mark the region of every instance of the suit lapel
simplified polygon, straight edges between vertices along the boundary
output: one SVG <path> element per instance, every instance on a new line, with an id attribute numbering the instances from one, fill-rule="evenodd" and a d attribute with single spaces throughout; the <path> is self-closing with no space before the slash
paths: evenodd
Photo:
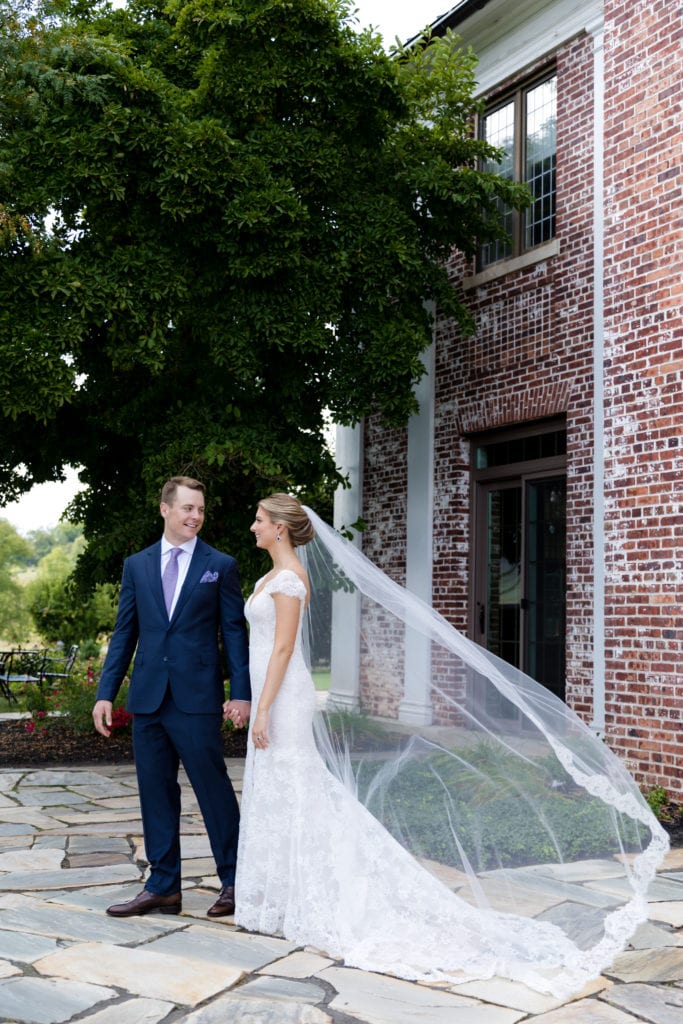
<path id="1" fill-rule="evenodd" d="M 165 619 L 168 619 L 163 593 L 161 575 L 161 542 L 159 541 L 147 549 L 146 569 L 149 583 L 149 590 L 158 606 L 160 612 Z"/>
<path id="2" fill-rule="evenodd" d="M 192 591 L 206 570 L 210 554 L 210 548 L 198 537 L 188 570 L 178 597 L 171 621 L 174 622 L 186 603 Z"/>

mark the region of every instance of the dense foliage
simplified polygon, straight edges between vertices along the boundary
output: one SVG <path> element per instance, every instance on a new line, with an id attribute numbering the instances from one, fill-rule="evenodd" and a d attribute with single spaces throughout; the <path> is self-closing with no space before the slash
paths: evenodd
<path id="1" fill-rule="evenodd" d="M 192 473 L 208 483 L 211 502 L 204 537 L 241 555 L 245 577 L 256 575 L 248 527 L 257 498 L 274 489 L 298 489 L 324 512 L 338 474 L 327 446 L 326 417 L 348 424 L 376 411 L 390 424 L 403 424 L 414 409 L 413 385 L 422 372 L 420 357 L 431 338 L 430 302 L 468 329 L 472 326 L 462 298 L 450 283 L 443 262 L 454 247 L 471 256 L 479 242 L 500 235 L 499 204 L 523 204 L 520 188 L 478 168 L 491 149 L 471 136 L 476 60 L 450 36 L 386 55 L 377 36 L 354 31 L 351 0 L 131 0 L 124 9 L 80 0 L 0 0 L 0 387 L 4 442 L 0 458 L 0 491 L 7 502 L 37 482 L 59 478 L 65 465 L 80 466 L 86 490 L 71 510 L 89 542 L 80 562 L 80 579 L 89 585 L 118 578 L 122 556 L 157 537 L 159 484 L 172 473 Z"/>
<path id="2" fill-rule="evenodd" d="M 82 528 L 74 524 L 61 523 L 50 529 L 33 530 L 24 537 L 6 519 L 0 518 L 0 646 L 7 648 L 19 646 L 26 648 L 58 644 L 65 649 L 76 643 L 83 651 L 86 644 L 99 651 L 98 638 L 111 632 L 115 617 L 118 588 L 113 584 L 97 584 L 90 593 L 82 593 L 75 585 L 72 576 L 77 559 L 85 546 Z"/>
<path id="3" fill-rule="evenodd" d="M 31 554 L 31 545 L 14 528 L 9 522 L 0 517 L 0 637 L 4 643 L 12 644 L 24 640 L 30 629 L 30 620 L 25 605 L 23 592 L 16 575 L 19 568 L 27 562 Z"/>

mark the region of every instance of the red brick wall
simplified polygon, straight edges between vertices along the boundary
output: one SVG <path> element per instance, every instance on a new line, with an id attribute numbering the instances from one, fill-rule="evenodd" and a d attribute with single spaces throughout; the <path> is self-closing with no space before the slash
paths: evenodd
<path id="1" fill-rule="evenodd" d="M 606 223 L 605 238 L 607 342 L 606 347 L 606 511 L 607 709 L 609 742 L 642 781 L 662 784 L 679 795 L 683 794 L 683 444 L 683 337 L 682 184 L 683 102 L 681 5 L 667 0 L 607 1 L 606 5 Z"/>
<path id="2" fill-rule="evenodd" d="M 607 741 L 643 784 L 660 783 L 680 798 L 683 793 L 683 399 L 683 329 L 681 147 L 683 136 L 681 56 L 681 5 L 667 0 L 605 0 L 605 313 L 606 685 Z M 475 337 L 463 341 L 451 322 L 439 321 L 436 336 L 433 602 L 457 627 L 467 631 L 471 566 L 469 434 L 564 414 L 567 430 L 567 701 L 589 722 L 593 714 L 593 39 L 583 34 L 558 51 L 557 256 L 468 292 L 478 326 Z M 405 569 L 405 435 L 367 425 L 363 512 L 372 528 L 364 549 L 401 582 Z M 463 278 L 463 263 L 455 256 L 450 268 L 456 287 Z"/>
<path id="3" fill-rule="evenodd" d="M 584 714 L 592 715 L 592 327 L 593 305 L 592 276 L 592 103 L 593 41 L 584 35 L 556 55 L 558 85 L 557 222 L 558 256 L 475 289 L 469 298 L 478 326 L 474 337 L 463 342 L 448 322 L 441 325 L 437 337 L 438 352 L 436 426 L 437 440 L 436 491 L 439 512 L 435 534 L 437 547 L 451 547 L 452 559 L 434 561 L 435 599 L 439 609 L 460 628 L 467 628 L 468 583 L 471 566 L 469 455 L 469 434 L 502 426 L 519 424 L 558 415 L 566 415 L 568 443 L 567 499 L 568 511 L 568 629 L 567 700 Z M 455 259 L 454 276 L 462 272 Z"/>
<path id="4" fill-rule="evenodd" d="M 406 584 L 407 487 L 407 430 L 384 430 L 377 416 L 366 420 L 364 433 L 363 504 L 362 514 L 368 522 L 368 529 L 362 536 L 362 551 L 402 586 Z M 372 628 L 373 616 L 366 605 L 364 609 L 363 634 L 364 649 L 361 653 L 360 694 L 361 705 L 368 713 L 394 717 L 398 717 L 398 707 L 403 695 L 403 664 L 393 664 L 388 649 L 382 648 L 383 657 L 376 662 L 368 653 L 378 642 L 381 630 L 374 636 Z M 377 666 L 391 666 L 388 672 Z"/>

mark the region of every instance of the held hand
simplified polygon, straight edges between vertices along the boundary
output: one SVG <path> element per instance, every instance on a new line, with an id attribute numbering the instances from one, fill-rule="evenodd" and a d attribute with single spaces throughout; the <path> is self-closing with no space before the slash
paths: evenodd
<path id="1" fill-rule="evenodd" d="M 101 734 L 106 737 L 111 736 L 112 716 L 113 705 L 111 701 L 105 700 L 98 700 L 95 704 L 92 713 L 95 729 Z"/>
<path id="2" fill-rule="evenodd" d="M 258 710 L 253 720 L 252 729 L 251 733 L 254 745 L 257 749 L 265 749 L 269 746 L 268 723 L 268 711 Z"/>
<path id="3" fill-rule="evenodd" d="M 223 703 L 223 721 L 229 719 L 236 728 L 244 728 L 249 719 L 251 704 L 249 701 L 239 700 L 230 700 Z"/>

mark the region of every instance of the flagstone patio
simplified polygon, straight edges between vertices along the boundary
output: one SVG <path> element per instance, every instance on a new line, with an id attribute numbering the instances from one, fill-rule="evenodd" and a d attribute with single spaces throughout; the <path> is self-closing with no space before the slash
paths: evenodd
<path id="1" fill-rule="evenodd" d="M 156 915 L 120 920 L 105 915 L 107 905 L 136 895 L 144 881 L 145 869 L 135 774 L 130 764 L 109 767 L 0 770 L 0 1020 L 20 1024 L 59 1024 L 75 1019 L 93 1024 L 155 1024 L 166 1019 L 195 1024 L 337 1024 L 515 1024 L 529 1020 L 537 1024 L 679 1024 L 683 1019 L 683 850 L 672 850 L 653 888 L 650 916 L 612 967 L 575 998 L 564 1003 L 504 979 L 436 985 L 415 984 L 344 967 L 315 949 L 300 949 L 281 939 L 242 932 L 229 918 L 211 922 L 205 915 L 218 887 L 208 843 L 192 792 L 182 778 L 183 913 L 178 916 Z M 613 864 L 595 860 L 576 865 L 571 884 L 561 883 L 551 868 L 522 868 L 524 907 L 548 920 L 560 920 L 587 942 L 598 925 L 599 910 L 620 896 L 621 886 Z M 482 881 L 491 900 L 507 910 L 508 889 L 504 873 L 492 872 Z M 239 793 L 244 763 L 231 760 L 228 767 Z M 444 881 L 457 887 L 462 880 L 445 872 Z"/>

